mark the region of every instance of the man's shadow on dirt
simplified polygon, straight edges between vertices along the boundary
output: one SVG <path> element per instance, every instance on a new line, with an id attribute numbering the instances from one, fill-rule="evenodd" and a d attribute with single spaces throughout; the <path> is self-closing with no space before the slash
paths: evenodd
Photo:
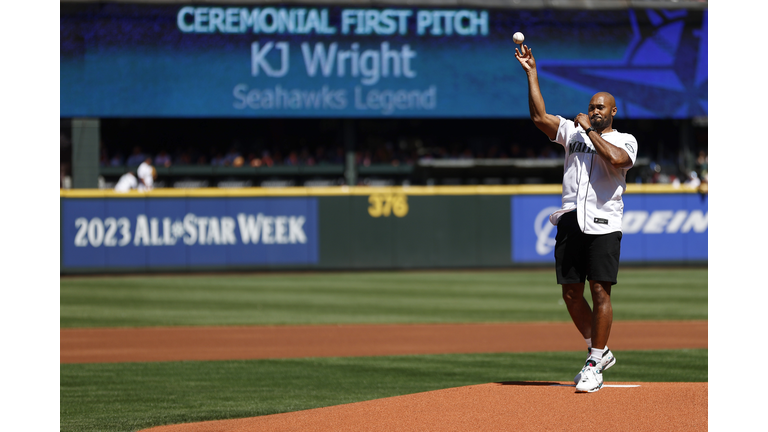
<path id="1" fill-rule="evenodd" d="M 516 386 L 557 386 L 574 387 L 576 384 L 565 384 L 557 382 L 537 381 L 504 381 L 502 382 L 495 382 L 495 384 L 503 385 Z"/>

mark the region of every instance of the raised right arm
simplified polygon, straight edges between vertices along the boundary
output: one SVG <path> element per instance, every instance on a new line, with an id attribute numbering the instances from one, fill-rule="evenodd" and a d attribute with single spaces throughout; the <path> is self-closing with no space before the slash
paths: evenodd
<path id="1" fill-rule="evenodd" d="M 518 48 L 515 49 L 515 56 L 521 64 L 527 75 L 528 83 L 528 99 L 530 116 L 535 125 L 551 139 L 555 139 L 560 122 L 559 117 L 546 113 L 545 104 L 540 90 L 535 60 L 531 50 L 526 45 L 522 45 L 522 54 Z"/>

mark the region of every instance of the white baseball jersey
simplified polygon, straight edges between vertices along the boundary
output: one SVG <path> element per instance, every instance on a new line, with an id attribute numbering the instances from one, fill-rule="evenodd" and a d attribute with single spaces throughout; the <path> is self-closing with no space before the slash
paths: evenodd
<path id="1" fill-rule="evenodd" d="M 133 174 L 129 172 L 121 176 L 116 184 L 115 189 L 116 192 L 127 192 L 138 187 L 138 180 Z"/>
<path id="2" fill-rule="evenodd" d="M 613 145 L 626 151 L 631 161 L 621 168 L 615 168 L 605 159 L 597 154 L 593 144 L 582 128 L 571 121 L 559 116 L 560 122 L 554 141 L 564 146 L 565 154 L 562 200 L 562 208 L 550 215 L 550 222 L 555 226 L 563 214 L 576 209 L 578 222 L 582 232 L 589 234 L 605 234 L 622 230 L 623 203 L 622 195 L 626 189 L 626 173 L 635 163 L 638 147 L 636 139 L 631 135 L 614 130 L 600 136 Z"/>
<path id="3" fill-rule="evenodd" d="M 144 184 L 140 184 L 138 188 L 140 191 L 144 191 L 151 190 L 153 185 L 153 175 L 152 166 L 145 162 L 141 162 L 143 163 L 138 167 L 137 172 L 137 176 L 144 181 Z"/>

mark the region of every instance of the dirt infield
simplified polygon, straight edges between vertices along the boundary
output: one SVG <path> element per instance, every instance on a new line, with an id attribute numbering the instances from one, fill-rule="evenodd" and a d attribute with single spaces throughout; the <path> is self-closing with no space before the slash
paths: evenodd
<path id="1" fill-rule="evenodd" d="M 506 431 L 527 432 L 577 430 L 616 431 L 706 431 L 708 427 L 708 383 L 611 383 L 594 394 L 574 394 L 574 384 L 543 382 L 512 382 L 468 386 L 303 411 L 243 419 L 225 420 L 156 427 L 144 430 L 148 432 L 234 432 L 259 431 L 282 432 L 343 432 L 376 431 L 389 432 Z"/>
<path id="2" fill-rule="evenodd" d="M 583 350 L 585 345 L 572 323 L 506 323 L 502 324 L 446 324 L 234 327 L 178 327 L 156 328 L 60 329 L 60 363 L 138 362 L 149 361 L 263 359 L 277 358 L 469 353 L 565 351 Z M 707 321 L 667 322 L 614 322 L 609 346 L 615 350 L 706 348 L 708 342 Z"/>
<path id="3" fill-rule="evenodd" d="M 144 430 L 148 432 L 297 431 L 335 432 L 352 431 L 392 431 L 407 432 L 488 431 L 605 430 L 628 431 L 702 431 L 708 429 L 708 383 L 619 383 L 606 381 L 606 386 L 597 393 L 577 394 L 572 383 L 535 382 L 494 383 L 462 387 L 268 416 L 155 427 Z M 449 324 L 237 327 L 176 327 L 160 328 L 60 329 L 60 363 L 72 363 L 250 359 L 275 358 L 493 352 L 574 351 L 584 349 L 583 341 L 571 323 L 512 323 L 508 324 Z M 614 322 L 609 346 L 614 350 L 708 348 L 707 321 L 665 322 L 621 322 Z"/>

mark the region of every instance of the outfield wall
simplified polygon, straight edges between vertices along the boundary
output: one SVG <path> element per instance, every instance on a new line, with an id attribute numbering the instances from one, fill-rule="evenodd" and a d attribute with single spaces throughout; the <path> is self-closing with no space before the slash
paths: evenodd
<path id="1" fill-rule="evenodd" d="M 526 186 L 393 187 L 389 188 L 356 187 L 261 189 L 159 189 L 149 193 L 134 192 L 123 194 L 101 190 L 62 190 L 60 196 L 61 246 L 61 273 L 137 272 L 223 270 L 469 268 L 497 268 L 553 264 L 554 229 L 546 217 L 560 205 L 560 185 Z M 708 196 L 664 185 L 629 185 L 625 200 L 624 235 L 622 241 L 622 262 L 640 264 L 674 263 L 705 264 L 708 258 Z"/>

